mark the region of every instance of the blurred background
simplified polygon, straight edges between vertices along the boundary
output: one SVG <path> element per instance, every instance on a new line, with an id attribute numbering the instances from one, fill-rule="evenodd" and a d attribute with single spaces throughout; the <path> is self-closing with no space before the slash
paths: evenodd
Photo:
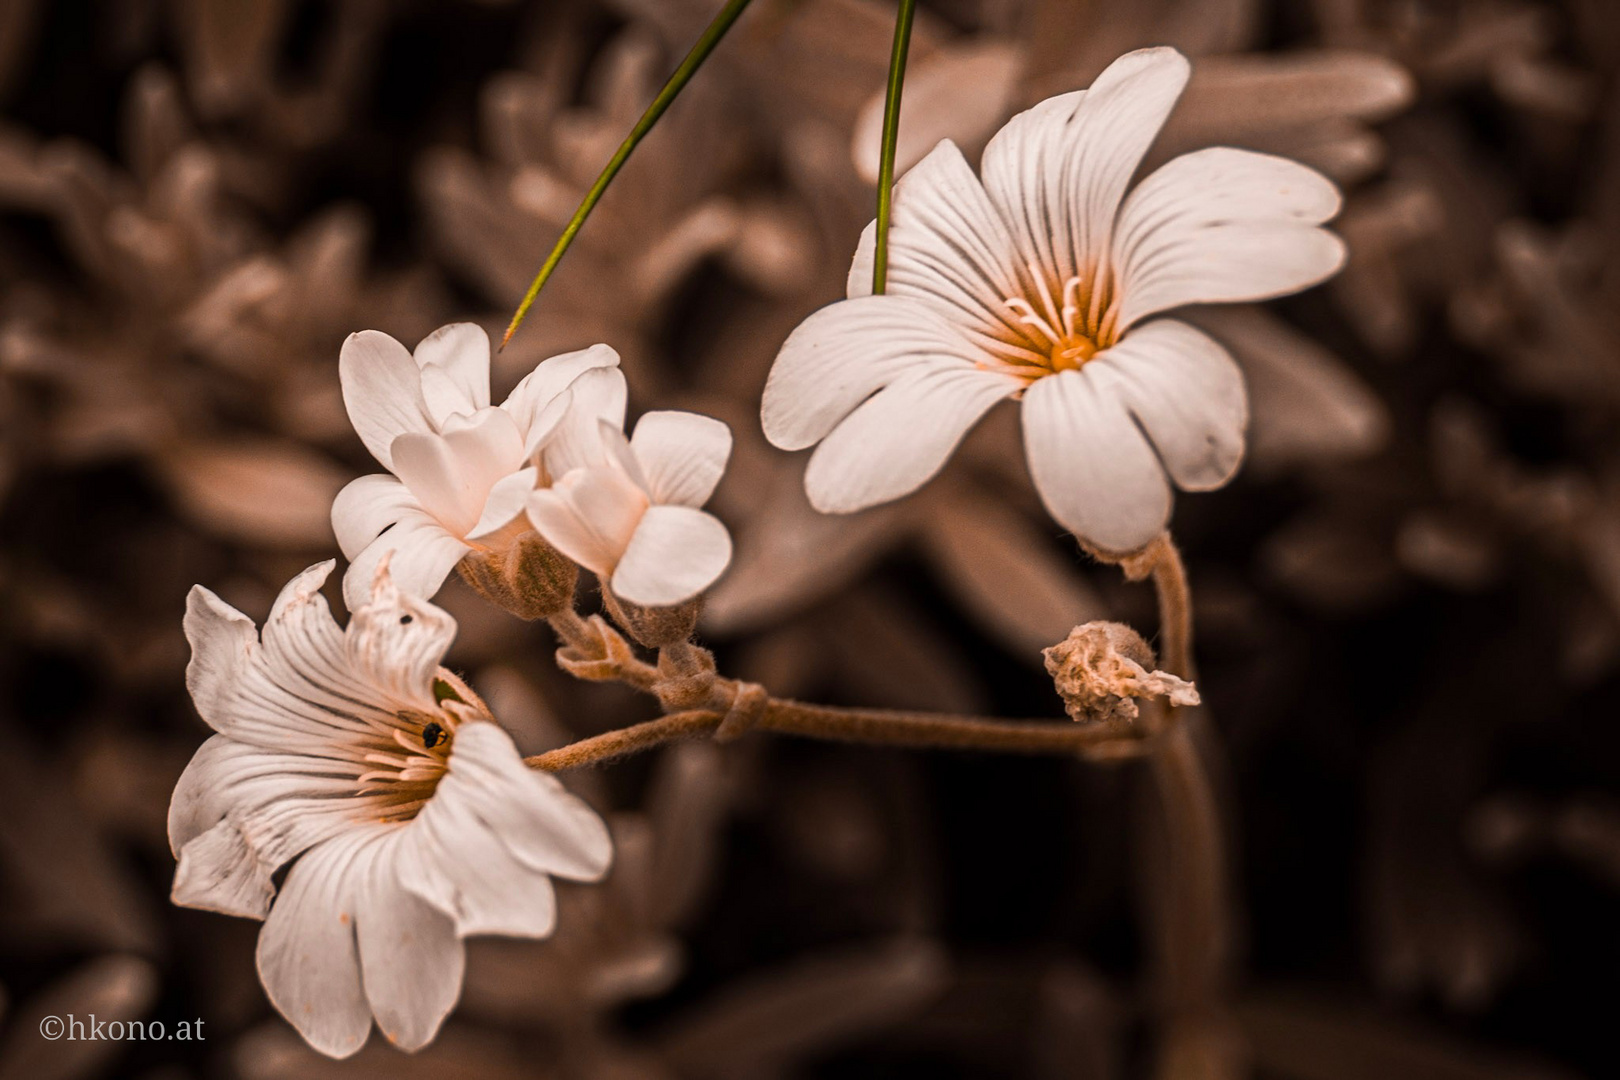
<path id="1" fill-rule="evenodd" d="M 346 1063 L 320 1060 L 272 1013 L 253 970 L 256 923 L 171 907 L 164 815 L 175 778 L 207 733 L 183 690 L 185 591 L 201 581 L 259 620 L 291 574 L 336 552 L 327 512 L 341 484 L 375 468 L 343 416 L 335 360 L 348 332 L 378 327 L 409 343 L 456 318 L 499 331 L 581 195 L 719 0 L 7 0 L 0 8 L 0 758 L 0 1077 L 1010 1077 L 1108 1079 L 1144 1075 L 1153 1042 L 1143 901 L 1159 887 L 1142 841 L 1152 791 L 1141 766 L 859 749 L 767 737 L 678 747 L 567 780 L 613 819 L 620 859 L 606 886 L 566 889 L 553 942 L 475 942 L 463 1002 L 432 1049 L 408 1058 L 377 1039 Z M 1197 315 L 1240 359 L 1252 397 L 1251 457 L 1231 488 L 1179 500 L 1174 524 L 1194 578 L 1204 699 L 1220 742 L 1243 940 L 1237 1007 L 1260 1076 L 1306 1080 L 1620 1076 L 1611 1023 L 1620 953 L 1620 334 L 1620 8 L 1606 0 L 923 0 L 899 146 L 903 166 L 947 135 L 974 155 L 1008 115 L 1048 95 L 1086 85 L 1120 51 L 1170 43 L 1194 57 L 1194 80 L 1152 156 L 1226 143 L 1296 156 L 1342 184 L 1351 264 L 1329 285 L 1286 302 Z M 1038 650 L 1102 616 L 1153 631 L 1152 592 L 1076 555 L 1028 488 L 1012 406 L 995 411 L 945 473 L 913 499 L 848 519 L 815 516 L 801 494 L 803 459 L 769 450 L 758 429 L 758 396 L 778 343 L 805 314 L 838 296 L 858 232 L 869 218 L 893 5 L 879 0 L 758 0 L 614 185 L 495 371 L 497 397 L 547 354 L 606 340 L 624 355 L 633 408 L 691 407 L 728 420 L 738 448 L 715 505 L 738 544 L 702 628 L 726 671 L 814 701 L 1059 717 Z M 651 715 L 648 700 L 560 675 L 547 633 L 485 606 L 454 580 L 441 597 L 463 628 L 452 657 L 530 752 Z M 192 1043 L 45 1042 L 41 1016 L 206 1021 Z"/>

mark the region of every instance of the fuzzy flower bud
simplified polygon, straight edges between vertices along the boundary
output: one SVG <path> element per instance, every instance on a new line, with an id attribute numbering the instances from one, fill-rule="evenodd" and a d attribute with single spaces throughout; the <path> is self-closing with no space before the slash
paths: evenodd
<path id="1" fill-rule="evenodd" d="M 662 648 L 689 640 L 695 630 L 700 607 L 698 599 L 694 599 L 670 606 L 651 607 L 633 603 L 617 595 L 610 588 L 603 590 L 604 603 L 614 622 L 641 644 L 649 648 Z"/>
<path id="2" fill-rule="evenodd" d="M 549 617 L 572 605 L 578 574 L 577 565 L 531 529 L 502 548 L 469 552 L 456 566 L 461 577 L 477 592 L 496 605 L 524 619 L 535 620 Z"/>
<path id="3" fill-rule="evenodd" d="M 1076 721 L 1133 721 L 1140 715 L 1137 699 L 1161 697 L 1176 706 L 1198 705 L 1200 698 L 1192 683 L 1154 668 L 1155 656 L 1142 637 L 1126 625 L 1098 620 L 1073 629 L 1065 641 L 1043 650 L 1046 666 L 1071 718 Z"/>

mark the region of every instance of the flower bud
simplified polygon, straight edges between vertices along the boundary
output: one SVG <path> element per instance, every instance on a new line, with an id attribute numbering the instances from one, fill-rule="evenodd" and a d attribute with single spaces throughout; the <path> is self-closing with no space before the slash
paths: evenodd
<path id="1" fill-rule="evenodd" d="M 668 607 L 647 607 L 629 602 L 613 593 L 611 589 L 603 588 L 604 604 L 614 621 L 641 644 L 649 648 L 661 648 L 689 640 L 695 631 L 700 605 L 696 598 Z"/>
<path id="2" fill-rule="evenodd" d="M 1071 718 L 1076 721 L 1134 721 L 1139 715 L 1138 699 L 1164 698 L 1172 705 L 1198 705 L 1200 698 L 1193 684 L 1165 672 L 1154 670 L 1155 656 L 1143 638 L 1130 627 L 1114 622 L 1096 621 L 1075 628 L 1063 642 L 1043 650 L 1046 666 Z"/>
<path id="3" fill-rule="evenodd" d="M 456 566 L 461 577 L 477 592 L 496 605 L 524 619 L 535 620 L 549 617 L 571 606 L 578 576 L 578 566 L 532 530 L 524 533 L 503 548 L 468 553 Z"/>

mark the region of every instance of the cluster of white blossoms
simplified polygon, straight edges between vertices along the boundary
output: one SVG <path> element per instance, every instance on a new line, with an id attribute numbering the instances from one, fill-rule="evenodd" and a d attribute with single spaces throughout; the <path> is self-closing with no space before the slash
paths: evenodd
<path id="1" fill-rule="evenodd" d="M 692 413 L 650 412 L 625 436 L 626 381 L 606 344 L 545 360 L 497 407 L 490 404 L 490 344 L 482 328 L 464 322 L 439 329 L 412 351 L 376 330 L 351 335 L 339 356 L 343 398 L 357 433 L 387 473 L 358 478 L 336 497 L 331 521 L 349 565 L 343 591 L 353 617 L 341 630 L 318 592 L 333 564 L 310 568 L 284 588 L 262 630 L 201 586 L 193 590 L 184 626 L 194 651 L 187 682 L 201 717 L 215 730 L 180 779 L 169 814 L 177 903 L 264 920 L 257 960 L 269 998 L 316 1049 L 340 1057 L 359 1048 L 375 1020 L 388 1039 L 409 1050 L 428 1043 L 460 993 L 466 934 L 547 936 L 556 920 L 551 877 L 591 881 L 606 873 L 613 852 L 603 820 L 549 776 L 531 770 L 473 692 L 440 665 L 456 626 L 430 599 L 458 564 L 476 585 L 480 567 L 565 566 L 561 603 L 571 603 L 576 564 L 596 574 L 617 619 L 627 606 L 682 612 L 726 569 L 732 549 L 727 528 L 701 508 L 720 481 L 732 444 L 726 425 Z M 1310 169 L 1276 157 L 1224 148 L 1183 155 L 1126 189 L 1187 80 L 1188 62 L 1172 49 L 1147 49 L 1120 58 L 1086 91 L 1055 97 L 1014 118 L 987 146 L 980 175 L 945 141 L 905 176 L 895 192 L 886 295 L 871 295 L 875 228 L 862 237 L 843 300 L 813 315 L 786 340 L 764 391 L 763 430 L 779 448 L 817 448 L 804 479 L 814 506 L 848 513 L 908 494 L 935 474 L 970 427 L 998 400 L 1021 398 L 1026 454 L 1035 485 L 1054 518 L 1096 551 L 1126 555 L 1154 541 L 1169 520 L 1170 484 L 1201 491 L 1225 484 L 1242 458 L 1247 408 L 1242 378 L 1228 354 L 1205 334 L 1162 313 L 1185 305 L 1273 297 L 1320 282 L 1342 264 L 1344 245 L 1321 226 L 1340 205 L 1335 187 Z"/>
<path id="2" fill-rule="evenodd" d="M 531 529 L 596 575 L 622 599 L 652 607 L 682 603 L 710 586 L 731 559 L 730 535 L 717 519 L 698 508 L 713 494 L 731 450 L 731 433 L 723 423 L 691 413 L 661 412 L 646 415 L 630 441 L 623 434 L 628 389 L 614 350 L 604 345 L 549 358 L 523 379 L 501 405 L 490 406 L 490 343 L 482 327 L 463 322 L 440 328 L 411 351 L 378 330 L 354 334 L 344 343 L 339 362 L 344 401 L 355 429 L 375 458 L 390 472 L 355 479 L 337 496 L 332 513 L 334 530 L 349 564 L 344 595 L 352 608 L 363 598 L 379 562 L 387 553 L 400 588 L 432 597 L 458 562 L 471 553 L 502 550 Z"/>
<path id="3" fill-rule="evenodd" d="M 1015 117 L 989 142 L 977 177 L 954 144 L 945 140 L 896 184 L 885 294 L 871 296 L 876 225 L 865 232 L 848 278 L 848 298 L 815 313 L 788 337 L 771 372 L 761 412 L 766 436 L 784 450 L 816 447 L 805 484 L 812 504 L 824 512 L 853 512 L 909 494 L 937 473 L 966 432 L 999 400 L 1021 399 L 1026 459 L 1037 490 L 1052 517 L 1096 550 L 1119 554 L 1141 549 L 1165 528 L 1171 507 L 1170 480 L 1185 490 L 1211 490 L 1229 481 L 1242 457 L 1248 405 L 1240 371 L 1222 346 L 1183 321 L 1152 317 L 1186 305 L 1271 298 L 1317 284 L 1340 268 L 1346 251 L 1339 238 L 1318 226 L 1335 215 L 1341 202 L 1334 184 L 1307 167 L 1273 156 L 1224 147 L 1186 154 L 1160 167 L 1127 194 L 1130 181 L 1187 82 L 1189 63 L 1173 49 L 1155 47 L 1123 55 L 1088 89 L 1054 97 Z"/>

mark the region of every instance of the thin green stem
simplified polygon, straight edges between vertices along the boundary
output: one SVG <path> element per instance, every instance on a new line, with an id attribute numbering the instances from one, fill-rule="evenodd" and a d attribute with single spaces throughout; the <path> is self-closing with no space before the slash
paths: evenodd
<path id="1" fill-rule="evenodd" d="M 601 197 L 636 147 L 662 116 L 749 4 L 750 0 L 727 0 L 725 6 L 705 30 L 617 150 L 584 198 L 524 296 L 502 340 L 501 348 L 505 347 L 522 323 L 542 288 L 553 272 Z"/>
<path id="2" fill-rule="evenodd" d="M 878 184 L 878 196 L 873 274 L 873 294 L 885 293 L 888 263 L 888 235 L 891 215 L 895 160 L 903 85 L 915 8 L 915 0 L 899 0 L 899 4 L 886 93 Z"/>

